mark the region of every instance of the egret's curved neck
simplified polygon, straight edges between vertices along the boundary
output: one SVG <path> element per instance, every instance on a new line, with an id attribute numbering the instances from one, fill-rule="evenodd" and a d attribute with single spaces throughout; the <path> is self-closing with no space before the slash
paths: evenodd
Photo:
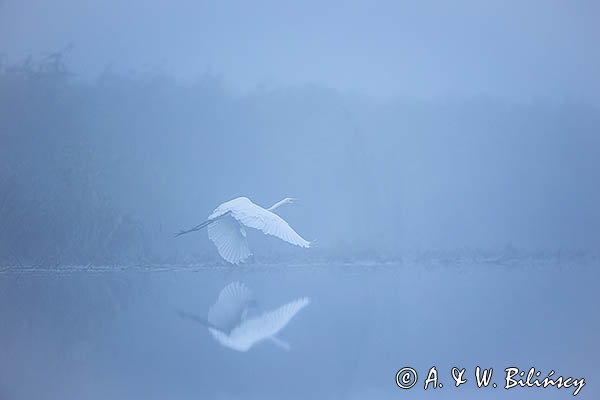
<path id="1" fill-rule="evenodd" d="M 279 201 L 269 208 L 268 207 L 268 211 L 272 211 L 276 209 L 282 205 L 287 203 L 287 199 L 282 199 L 284 200 Z"/>

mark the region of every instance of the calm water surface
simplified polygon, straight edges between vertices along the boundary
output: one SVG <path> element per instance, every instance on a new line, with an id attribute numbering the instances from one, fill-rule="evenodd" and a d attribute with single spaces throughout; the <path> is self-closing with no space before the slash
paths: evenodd
<path id="1" fill-rule="evenodd" d="M 525 261 L 508 265 L 481 264 L 391 265 L 250 266 L 235 268 L 190 268 L 3 271 L 0 275 L 0 399 L 364 399 L 439 398 L 572 399 L 573 389 L 504 389 L 504 367 L 537 368 L 544 378 L 551 369 L 560 375 L 586 378 L 586 385 L 576 398 L 597 399 L 600 394 L 600 313 L 600 272 L 598 262 L 537 264 Z M 278 336 L 292 345 L 290 352 L 263 341 L 244 354 L 218 345 L 201 325 L 178 317 L 177 310 L 205 315 L 222 287 L 233 281 L 243 281 L 258 297 L 260 309 L 270 309 L 301 296 L 311 297 L 311 304 L 299 313 Z M 407 365 L 419 372 L 419 382 L 410 390 L 400 390 L 395 383 L 396 372 Z M 500 388 L 475 389 L 473 371 L 476 366 L 494 369 L 493 380 Z M 423 391 L 423 382 L 430 367 L 436 365 L 443 388 Z M 455 389 L 449 373 L 453 366 L 466 368 L 467 385 Z"/>

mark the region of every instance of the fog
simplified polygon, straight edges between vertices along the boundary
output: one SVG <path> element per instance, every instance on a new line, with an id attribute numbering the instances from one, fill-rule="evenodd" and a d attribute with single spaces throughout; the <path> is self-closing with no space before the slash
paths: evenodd
<path id="1" fill-rule="evenodd" d="M 267 207 L 287 195 L 300 198 L 301 204 L 281 211 L 293 226 L 309 239 L 318 239 L 318 246 L 310 255 L 269 241 L 262 247 L 264 257 L 279 257 L 288 250 L 296 256 L 317 259 L 394 259 L 406 252 L 437 250 L 502 250 L 509 246 L 529 252 L 597 251 L 600 234 L 600 156 L 599 115 L 594 107 L 580 103 L 518 105 L 488 98 L 445 101 L 380 101 L 365 95 L 354 96 L 317 85 L 263 89 L 245 95 L 226 89 L 219 79 L 208 75 L 188 86 L 162 74 L 133 78 L 107 72 L 91 83 L 74 82 L 60 59 L 47 59 L 4 68 L 1 76 L 2 128 L 3 240 L 2 255 L 6 263 L 73 263 L 206 261 L 216 254 L 200 234 L 173 239 L 173 233 L 203 221 L 213 208 L 225 200 L 244 195 Z"/>
<path id="2" fill-rule="evenodd" d="M 301 197 L 302 205 L 283 212 L 303 235 L 320 242 L 316 257 L 399 257 L 402 252 L 457 249 L 480 250 L 516 248 L 528 251 L 595 251 L 600 237 L 599 185 L 600 147 L 597 87 L 600 53 L 593 39 L 598 34 L 596 4 L 457 3 L 452 5 L 379 3 L 342 5 L 205 2 L 84 3 L 64 1 L 51 4 L 4 1 L 0 6 L 0 49 L 4 54 L 1 81 L 1 175 L 5 204 L 1 258 L 10 264 L 40 262 L 39 258 L 63 256 L 68 263 L 108 262 L 106 254 L 125 253 L 152 262 L 210 257 L 209 246 L 197 237 L 171 241 L 170 233 L 199 222 L 219 203 L 242 194 L 265 206 L 287 196 Z M 105 242 L 92 258 L 90 250 L 61 250 L 76 229 L 96 246 Z M 110 232 L 129 239 L 107 238 Z M 123 247 L 117 252 L 108 241 Z"/>
<path id="3" fill-rule="evenodd" d="M 151 398 L 374 398 L 407 395 L 432 399 L 437 392 L 399 389 L 392 378 L 398 369 L 411 365 L 419 368 L 488 365 L 500 371 L 512 365 L 587 378 L 586 396 L 598 392 L 593 361 L 600 324 L 597 314 L 600 248 L 600 65 L 598 4 L 589 2 L 419 2 L 321 3 L 315 2 L 100 2 L 0 0 L 0 386 L 0 399 Z M 311 302 L 280 332 L 290 351 L 261 342 L 243 354 L 219 345 L 202 326 L 178 317 L 176 309 L 204 318 L 222 288 L 237 280 L 255 290 L 263 311 L 306 296 Z M 252 258 L 237 267 L 224 261 L 204 231 L 175 238 L 175 233 L 202 223 L 217 205 L 242 195 L 266 208 L 288 196 L 301 200 L 276 212 L 312 245 L 306 250 L 248 228 Z M 497 391 L 499 398 L 563 398 L 572 392 L 551 390 Z M 471 387 L 465 391 L 444 389 L 444 397 L 462 398 L 483 393 Z"/>
<path id="4" fill-rule="evenodd" d="M 162 69 L 182 79 L 192 80 L 207 71 L 224 77 L 233 87 L 249 90 L 259 85 L 301 85 L 307 83 L 322 83 L 329 87 L 389 97 L 402 96 L 430 99 L 441 96 L 492 95 L 519 101 L 581 99 L 598 105 L 600 52 L 596 44 L 599 34 L 597 20 L 600 10 L 598 2 L 569 2 L 559 1 L 529 2 L 493 0 L 484 2 L 465 0 L 444 4 L 431 0 L 415 2 L 374 1 L 368 3 L 356 1 L 323 3 L 315 0 L 297 2 L 259 1 L 247 2 L 182 0 L 176 4 L 163 0 L 141 1 L 88 1 L 58 0 L 54 2 L 6 0 L 0 2 L 0 51 L 9 60 L 20 60 L 28 55 L 59 51 L 72 46 L 68 55 L 79 75 L 94 77 L 108 66 L 122 72 Z"/>

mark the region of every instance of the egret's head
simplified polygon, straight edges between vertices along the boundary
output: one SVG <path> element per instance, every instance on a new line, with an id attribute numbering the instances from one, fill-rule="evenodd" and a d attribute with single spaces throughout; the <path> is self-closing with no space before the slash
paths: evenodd
<path id="1" fill-rule="evenodd" d="M 300 200 L 297 198 L 292 198 L 288 197 L 283 200 L 284 203 L 289 204 L 299 203 Z"/>

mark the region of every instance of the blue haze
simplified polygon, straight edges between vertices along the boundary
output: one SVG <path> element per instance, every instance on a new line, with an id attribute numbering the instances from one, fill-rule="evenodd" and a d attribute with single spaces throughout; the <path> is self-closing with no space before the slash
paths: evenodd
<path id="1" fill-rule="evenodd" d="M 473 389 L 473 367 L 493 367 L 498 385 L 504 368 L 513 366 L 587 379 L 579 398 L 598 399 L 600 244 L 600 56 L 597 2 L 363 2 L 302 2 L 30 1 L 0 0 L 0 399 L 282 399 L 436 398 L 571 399 L 572 389 Z M 248 284 L 265 310 L 306 295 L 312 300 L 278 336 L 292 344 L 288 353 L 265 341 L 243 354 L 220 346 L 202 326 L 177 317 L 176 309 L 204 316 L 224 285 L 237 280 Z M 219 203 L 243 195 L 266 207 L 289 195 L 302 200 L 277 211 L 305 238 L 318 241 L 314 249 L 300 249 L 252 231 L 248 236 L 254 256 L 247 265 L 232 267 L 221 259 L 204 232 L 174 238 L 174 232 L 201 223 Z M 394 384 L 395 372 L 406 365 L 416 367 L 422 381 L 407 393 Z M 431 366 L 437 365 L 444 389 L 423 391 L 422 380 Z M 451 366 L 467 367 L 470 383 L 455 390 L 448 374 Z"/>

